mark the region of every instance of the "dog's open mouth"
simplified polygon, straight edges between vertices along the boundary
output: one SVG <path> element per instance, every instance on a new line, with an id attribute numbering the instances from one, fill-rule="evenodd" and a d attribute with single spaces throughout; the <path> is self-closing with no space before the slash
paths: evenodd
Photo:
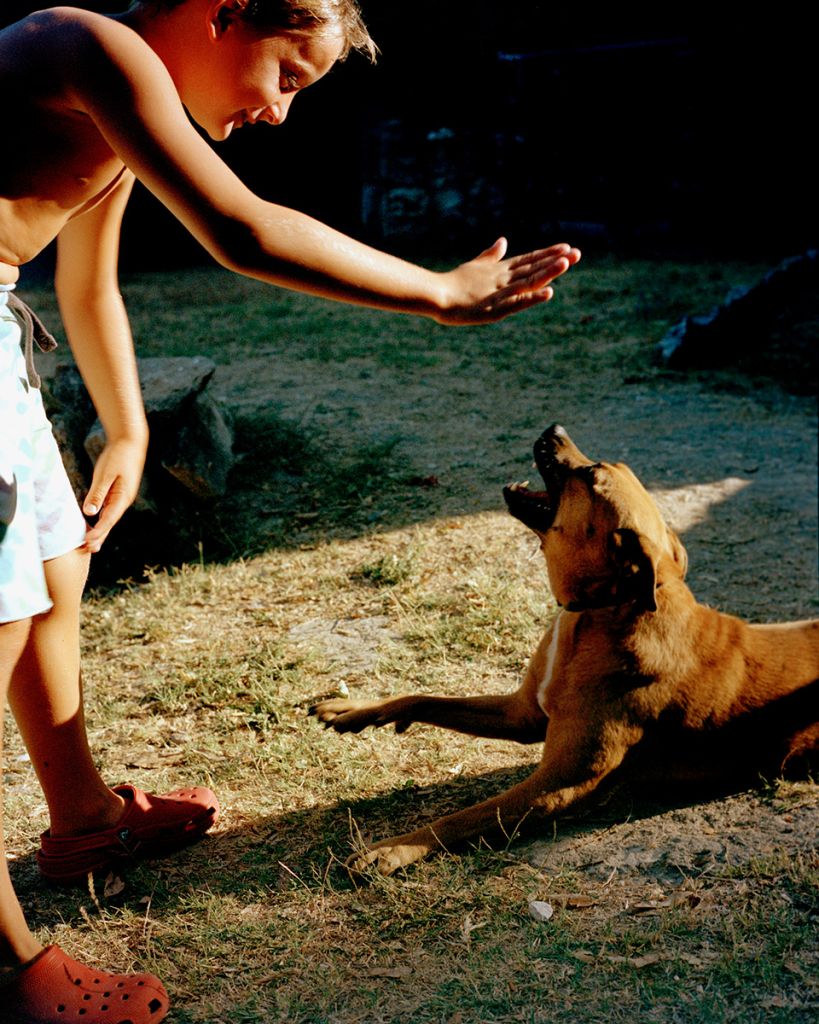
<path id="1" fill-rule="evenodd" d="M 534 445 L 533 452 L 536 466 L 545 484 L 545 490 L 530 490 L 528 483 L 514 483 L 504 488 L 503 493 L 509 512 L 530 528 L 542 533 L 548 530 L 554 520 L 559 503 L 565 472 L 557 453 L 565 444 L 572 445 L 565 430 L 557 423 L 543 432 Z"/>
<path id="2" fill-rule="evenodd" d="M 530 490 L 528 479 L 523 483 L 511 483 L 504 487 L 504 497 L 507 507 L 513 516 L 531 529 L 535 529 L 542 534 L 551 526 L 557 511 L 557 495 L 552 495 L 546 490 Z"/>
<path id="3" fill-rule="evenodd" d="M 555 515 L 556 508 L 547 491 L 539 491 L 529 490 L 528 481 L 524 483 L 513 483 L 503 488 L 503 495 L 510 513 L 530 528 L 543 533 L 550 527 Z"/>

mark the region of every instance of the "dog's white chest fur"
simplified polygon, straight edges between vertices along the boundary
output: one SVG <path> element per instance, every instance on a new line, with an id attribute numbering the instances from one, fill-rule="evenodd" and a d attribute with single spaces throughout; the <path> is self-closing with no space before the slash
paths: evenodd
<path id="1" fill-rule="evenodd" d="M 546 711 L 546 699 L 547 691 L 551 683 L 557 658 L 560 641 L 561 621 L 565 614 L 561 610 L 556 618 L 552 628 L 552 633 L 547 652 L 543 675 L 537 689 L 537 701 L 542 710 Z"/>

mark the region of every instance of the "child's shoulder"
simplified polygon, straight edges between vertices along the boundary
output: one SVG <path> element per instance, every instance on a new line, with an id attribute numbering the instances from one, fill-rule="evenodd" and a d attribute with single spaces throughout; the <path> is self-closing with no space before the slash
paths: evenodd
<path id="1" fill-rule="evenodd" d="M 3 35 L 13 34 L 21 41 L 30 38 L 42 39 L 55 33 L 71 33 L 73 29 L 78 34 L 86 34 L 93 35 L 100 32 L 110 32 L 111 26 L 116 25 L 116 29 L 123 29 L 114 21 L 105 15 L 91 11 L 69 6 L 55 6 L 36 11 L 9 26 L 4 30 Z"/>
<path id="2" fill-rule="evenodd" d="M 92 81 L 96 87 L 104 87 L 110 73 L 123 73 L 133 84 L 145 77 L 149 81 L 165 69 L 154 51 L 140 35 L 114 17 L 69 6 L 57 6 L 35 12 L 0 32 L 0 75 L 8 82 L 19 78 L 27 93 L 45 95 L 51 89 L 58 93 L 78 89 L 81 94 Z"/>
<path id="3" fill-rule="evenodd" d="M 149 49 L 146 43 L 135 33 L 115 18 L 96 12 L 68 6 L 54 6 L 35 12 L 0 31 L 0 44 L 7 55 L 27 55 L 35 52 L 43 56 L 48 51 L 52 53 L 60 52 L 76 57 L 82 55 L 82 46 L 111 47 L 115 50 L 119 47 Z"/>

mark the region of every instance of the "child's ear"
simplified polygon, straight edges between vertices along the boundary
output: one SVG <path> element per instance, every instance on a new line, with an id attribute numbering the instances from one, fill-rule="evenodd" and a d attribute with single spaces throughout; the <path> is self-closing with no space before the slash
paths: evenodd
<path id="1" fill-rule="evenodd" d="M 208 8 L 208 25 L 211 37 L 214 41 L 219 39 L 238 19 L 247 5 L 247 0 L 212 0 Z"/>

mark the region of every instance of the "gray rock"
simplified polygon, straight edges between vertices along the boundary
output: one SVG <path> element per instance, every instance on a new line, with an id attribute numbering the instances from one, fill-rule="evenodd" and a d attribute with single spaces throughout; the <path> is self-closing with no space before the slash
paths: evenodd
<path id="1" fill-rule="evenodd" d="M 92 467 L 84 448 L 83 441 L 96 415 L 94 408 L 78 370 L 73 364 L 58 363 L 53 374 L 42 378 L 42 396 L 72 489 L 78 501 L 82 501 L 87 491 Z"/>
<path id="2" fill-rule="evenodd" d="M 217 365 L 207 357 L 151 357 L 137 360 L 143 399 L 149 421 L 167 417 L 177 418 L 207 386 L 215 371 Z"/>
<path id="3" fill-rule="evenodd" d="M 751 287 L 732 289 L 722 303 L 705 314 L 689 315 L 672 327 L 657 345 L 657 355 L 660 361 L 675 368 L 696 367 L 711 367 L 725 365 L 750 352 L 765 347 L 775 326 L 781 322 L 803 318 L 808 314 L 815 316 L 819 303 L 819 250 L 809 250 L 804 254 L 786 259 Z"/>
<path id="4" fill-rule="evenodd" d="M 196 499 L 205 500 L 225 494 L 229 473 L 234 461 L 231 419 L 227 410 L 206 390 L 217 366 L 211 359 L 196 357 L 157 357 L 138 360 L 141 389 L 150 431 L 149 448 L 139 496 L 135 504 L 136 511 L 161 512 L 170 480 L 176 481 Z M 47 386 L 46 399 L 52 422 L 75 493 L 81 499 L 87 491 L 93 468 L 105 445 L 105 432 L 95 413 L 76 367 L 67 365 L 59 367 Z"/>
<path id="5" fill-rule="evenodd" d="M 208 499 L 220 496 L 226 492 L 228 476 L 234 461 L 233 450 L 233 431 L 219 403 L 209 393 L 201 392 L 196 398 L 176 437 L 162 456 L 162 465 L 167 472 L 182 484 L 195 496 L 202 499 Z"/>

